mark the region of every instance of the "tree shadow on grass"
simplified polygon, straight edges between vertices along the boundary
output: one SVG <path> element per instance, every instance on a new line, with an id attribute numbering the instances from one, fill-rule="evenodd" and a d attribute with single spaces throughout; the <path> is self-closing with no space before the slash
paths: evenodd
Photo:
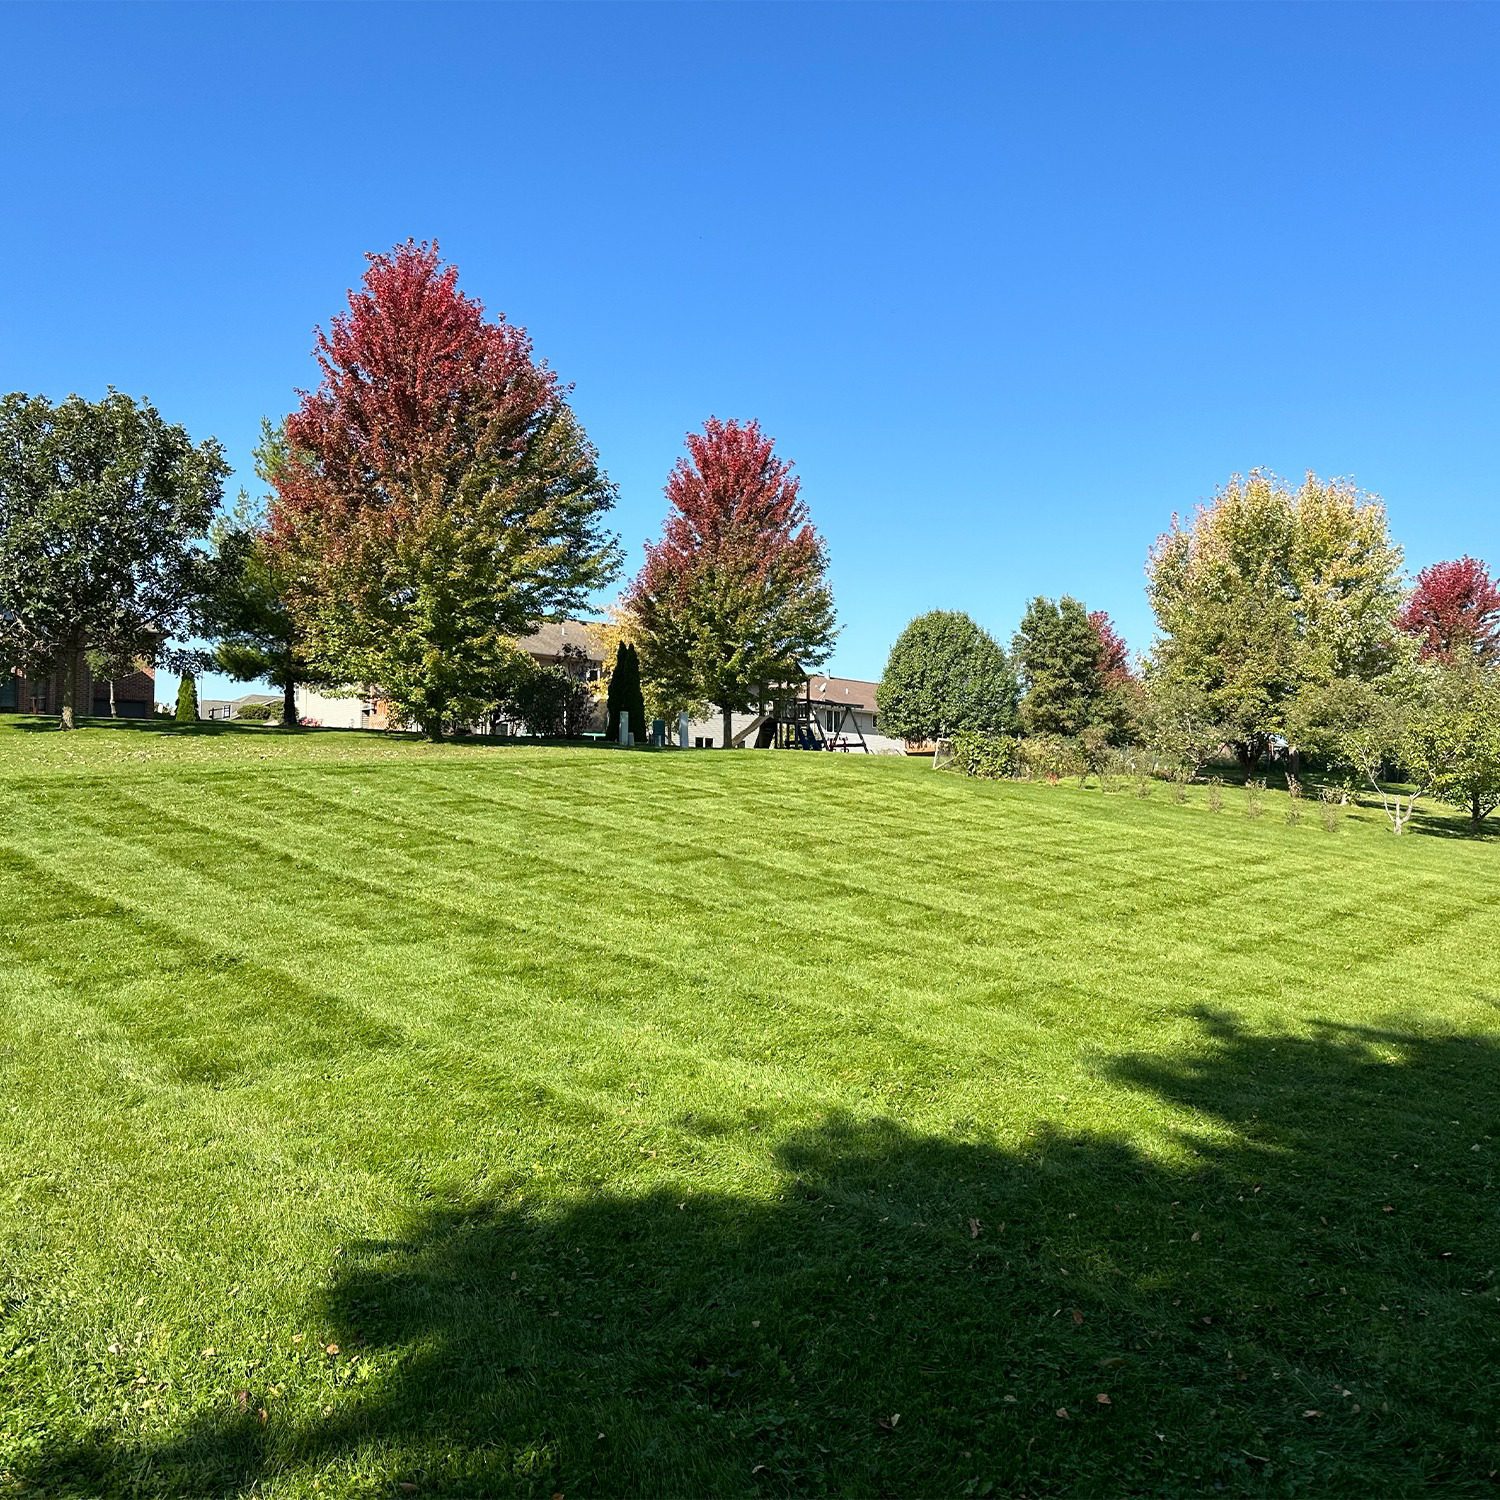
<path id="1" fill-rule="evenodd" d="M 245 1494 L 280 1479 L 319 1477 L 324 1492 L 374 1494 L 1050 1494 L 1490 1492 L 1498 1459 L 1491 1373 L 1496 1352 L 1494 1138 L 1500 1125 L 1500 1053 L 1492 1039 L 1329 1027 L 1268 1037 L 1205 1013 L 1202 1048 L 1186 1058 L 1125 1057 L 1104 1074 L 1174 1105 L 1182 1137 L 1138 1144 L 1042 1128 L 1020 1149 L 1000 1149 L 970 1124 L 942 1137 L 914 1135 L 889 1120 L 835 1116 L 777 1148 L 778 1186 L 756 1198 L 693 1190 L 590 1194 L 563 1207 L 534 1207 L 522 1196 L 424 1210 L 400 1239 L 354 1245 L 319 1312 L 338 1344 L 348 1383 L 322 1421 L 279 1423 L 274 1399 L 260 1392 L 151 1451 L 101 1440 L 55 1446 L 21 1475 L 45 1493 Z M 707 1140 L 752 1133 L 747 1119 L 683 1122 Z"/>

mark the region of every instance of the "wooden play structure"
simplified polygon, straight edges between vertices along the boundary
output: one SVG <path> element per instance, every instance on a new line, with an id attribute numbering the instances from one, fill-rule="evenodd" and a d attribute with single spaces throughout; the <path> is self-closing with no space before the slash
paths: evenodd
<path id="1" fill-rule="evenodd" d="M 799 682 L 785 684 L 786 692 L 772 695 L 772 707 L 756 741 L 759 746 L 789 749 L 871 753 L 852 706 L 847 704 L 820 704 L 811 699 L 811 679 L 803 675 Z M 835 714 L 831 730 L 819 714 L 820 710 Z"/>

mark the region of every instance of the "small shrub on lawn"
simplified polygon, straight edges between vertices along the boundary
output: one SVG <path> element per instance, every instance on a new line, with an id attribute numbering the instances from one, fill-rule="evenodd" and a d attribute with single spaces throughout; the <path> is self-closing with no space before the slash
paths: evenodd
<path id="1" fill-rule="evenodd" d="M 1000 779 L 1015 776 L 1020 767 L 1019 741 L 1014 737 L 969 730 L 956 733 L 949 742 L 950 758 L 945 764 L 969 776 L 984 779 Z"/>
<path id="2" fill-rule="evenodd" d="M 1288 826 L 1295 826 L 1301 822 L 1303 790 L 1300 781 L 1289 773 L 1286 774 L 1286 785 L 1289 801 L 1284 817 Z"/>
<path id="3" fill-rule="evenodd" d="M 1091 725 L 1081 731 L 1075 743 L 1079 766 L 1078 771 L 1080 787 L 1085 785 L 1089 776 L 1094 774 L 1103 790 L 1109 790 L 1110 776 L 1121 760 L 1121 752 L 1111 743 L 1109 730 L 1103 726 Z"/>
<path id="4" fill-rule="evenodd" d="M 1262 816 L 1264 809 L 1263 795 L 1265 788 L 1265 783 L 1263 779 L 1252 779 L 1247 781 L 1245 785 L 1246 795 L 1246 805 L 1245 810 L 1247 818 L 1256 819 Z"/>
<path id="5" fill-rule="evenodd" d="M 1207 787 L 1207 806 L 1209 811 L 1215 813 L 1221 812 L 1224 804 L 1223 797 L 1223 789 L 1224 783 L 1222 777 L 1215 776 L 1210 778 Z"/>
<path id="6" fill-rule="evenodd" d="M 263 703 L 250 703 L 242 705 L 238 710 L 236 717 L 239 722 L 267 723 L 274 721 L 279 722 L 281 718 L 281 710 L 278 705 Z"/>
<path id="7" fill-rule="evenodd" d="M 1065 777 L 1079 774 L 1082 769 L 1082 757 L 1076 742 L 1061 736 L 1042 735 L 1020 741 L 1019 752 L 1025 776 L 1055 785 Z"/>
<path id="8" fill-rule="evenodd" d="M 1169 781 L 1171 800 L 1176 804 L 1181 805 L 1186 804 L 1189 799 L 1188 785 L 1191 778 L 1191 773 L 1188 768 L 1181 766 L 1173 768 L 1169 774 Z"/>
<path id="9" fill-rule="evenodd" d="M 1340 824 L 1343 795 L 1342 789 L 1334 786 L 1323 786 L 1319 793 L 1319 811 L 1321 824 L 1325 832 L 1332 833 L 1337 832 Z"/>

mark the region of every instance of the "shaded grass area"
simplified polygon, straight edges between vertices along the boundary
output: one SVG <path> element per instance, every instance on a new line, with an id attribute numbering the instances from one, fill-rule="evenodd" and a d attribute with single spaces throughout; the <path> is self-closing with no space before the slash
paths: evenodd
<path id="1" fill-rule="evenodd" d="M 1491 1492 L 1500 1459 L 1489 1372 L 1496 1350 L 1494 1141 L 1500 1127 L 1494 851 L 1486 842 L 1391 838 L 1356 818 L 1338 832 L 1093 790 L 963 782 L 899 761 L 418 745 L 333 733 L 0 733 L 0 1493 L 63 1495 L 906 1494 Z"/>

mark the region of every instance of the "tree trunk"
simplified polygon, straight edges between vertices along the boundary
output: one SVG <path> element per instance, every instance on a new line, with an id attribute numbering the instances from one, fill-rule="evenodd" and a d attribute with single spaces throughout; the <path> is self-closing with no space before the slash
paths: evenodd
<path id="1" fill-rule="evenodd" d="M 70 649 L 63 655 L 60 673 L 60 728 L 69 732 L 76 728 L 75 713 L 78 668 L 77 653 Z"/>
<path id="2" fill-rule="evenodd" d="M 109 714 L 112 719 L 118 717 L 117 706 L 116 680 L 113 676 L 108 679 L 109 693 Z"/>
<path id="3" fill-rule="evenodd" d="M 726 750 L 732 748 L 732 714 L 730 708 L 726 707 L 722 709 L 723 731 L 723 743 L 722 748 Z"/>
<path id="4" fill-rule="evenodd" d="M 298 722 L 295 695 L 296 683 L 289 673 L 285 680 L 283 688 L 282 722 L 284 727 L 296 727 Z"/>

